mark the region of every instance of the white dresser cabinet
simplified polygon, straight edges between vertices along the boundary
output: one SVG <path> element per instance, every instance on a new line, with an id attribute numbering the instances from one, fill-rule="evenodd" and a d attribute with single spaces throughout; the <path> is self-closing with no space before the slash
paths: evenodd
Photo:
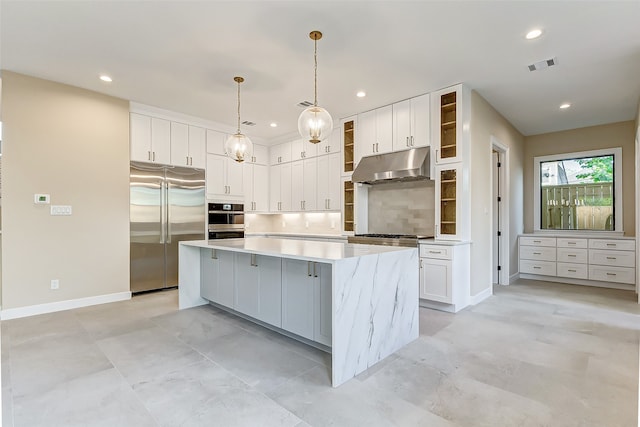
<path id="1" fill-rule="evenodd" d="M 634 289 L 635 281 L 635 240 L 627 238 L 617 238 L 608 239 L 593 237 L 543 237 L 529 235 L 520 237 L 519 244 L 520 277 L 576 284 L 626 289 Z"/>

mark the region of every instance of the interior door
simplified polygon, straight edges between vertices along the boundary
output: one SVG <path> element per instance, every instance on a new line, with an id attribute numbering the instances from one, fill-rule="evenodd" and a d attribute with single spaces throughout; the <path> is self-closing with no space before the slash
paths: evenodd
<path id="1" fill-rule="evenodd" d="M 167 225 L 166 254 L 166 287 L 178 286 L 178 242 L 186 240 L 205 240 L 205 225 L 206 221 L 205 210 L 205 180 L 204 171 L 190 168 L 169 168 L 166 174 L 166 221 Z"/>
<path id="2" fill-rule="evenodd" d="M 161 167 L 132 163 L 130 170 L 130 287 L 132 292 L 140 292 L 164 287 L 165 279 L 165 252 L 163 222 L 164 215 L 162 210 L 164 173 Z"/>

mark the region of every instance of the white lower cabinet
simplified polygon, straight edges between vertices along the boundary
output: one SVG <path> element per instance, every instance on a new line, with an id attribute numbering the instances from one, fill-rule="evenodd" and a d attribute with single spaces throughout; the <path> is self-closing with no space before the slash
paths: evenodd
<path id="1" fill-rule="evenodd" d="M 211 248 L 211 250 L 201 250 L 201 296 L 208 300 L 229 308 L 234 308 L 234 269 L 235 261 L 233 252 L 219 251 Z"/>
<path id="2" fill-rule="evenodd" d="M 419 295 L 421 299 L 443 303 L 451 305 L 450 310 L 456 312 L 468 305 L 470 296 L 470 272 L 469 268 L 470 254 L 469 244 L 441 245 L 428 243 L 430 244 L 420 244 L 419 252 L 420 260 L 420 290 Z"/>
<path id="3" fill-rule="evenodd" d="M 277 327 L 281 327 L 281 258 L 242 253 L 237 253 L 235 261 L 235 290 L 234 309 L 237 311 Z"/>
<path id="4" fill-rule="evenodd" d="M 327 264 L 287 259 L 282 259 L 282 328 L 304 338 L 331 346 L 331 266 Z"/>
<path id="5" fill-rule="evenodd" d="M 609 239 L 582 237 L 541 237 L 528 235 L 519 237 L 519 255 L 520 273 L 523 277 L 536 279 L 540 276 L 546 280 L 607 287 L 627 288 L 635 283 L 635 240 L 630 238 Z"/>

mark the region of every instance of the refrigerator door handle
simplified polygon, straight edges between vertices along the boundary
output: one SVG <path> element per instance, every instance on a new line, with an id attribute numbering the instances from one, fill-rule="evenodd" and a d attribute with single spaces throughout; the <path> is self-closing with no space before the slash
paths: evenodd
<path id="1" fill-rule="evenodd" d="M 166 228 L 165 225 L 165 202 L 164 181 L 161 181 L 159 185 L 160 191 L 160 203 L 159 207 L 160 211 L 160 239 L 159 243 L 164 245 L 166 236 L 165 235 Z"/>
<path id="2" fill-rule="evenodd" d="M 164 204 L 166 211 L 166 228 L 167 230 L 166 243 L 171 243 L 171 237 L 172 233 L 171 228 L 171 208 L 169 196 L 170 192 L 170 182 L 165 181 L 165 204 Z"/>

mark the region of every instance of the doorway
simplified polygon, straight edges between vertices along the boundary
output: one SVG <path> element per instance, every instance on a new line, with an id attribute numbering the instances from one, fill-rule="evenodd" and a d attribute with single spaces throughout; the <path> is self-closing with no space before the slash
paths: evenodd
<path id="1" fill-rule="evenodd" d="M 493 135 L 491 138 L 491 164 L 492 212 L 491 248 L 492 258 L 492 285 L 509 285 L 509 265 L 510 261 L 509 252 L 510 241 L 509 236 L 509 204 L 508 197 L 509 191 L 508 178 L 508 147 L 500 143 Z"/>

